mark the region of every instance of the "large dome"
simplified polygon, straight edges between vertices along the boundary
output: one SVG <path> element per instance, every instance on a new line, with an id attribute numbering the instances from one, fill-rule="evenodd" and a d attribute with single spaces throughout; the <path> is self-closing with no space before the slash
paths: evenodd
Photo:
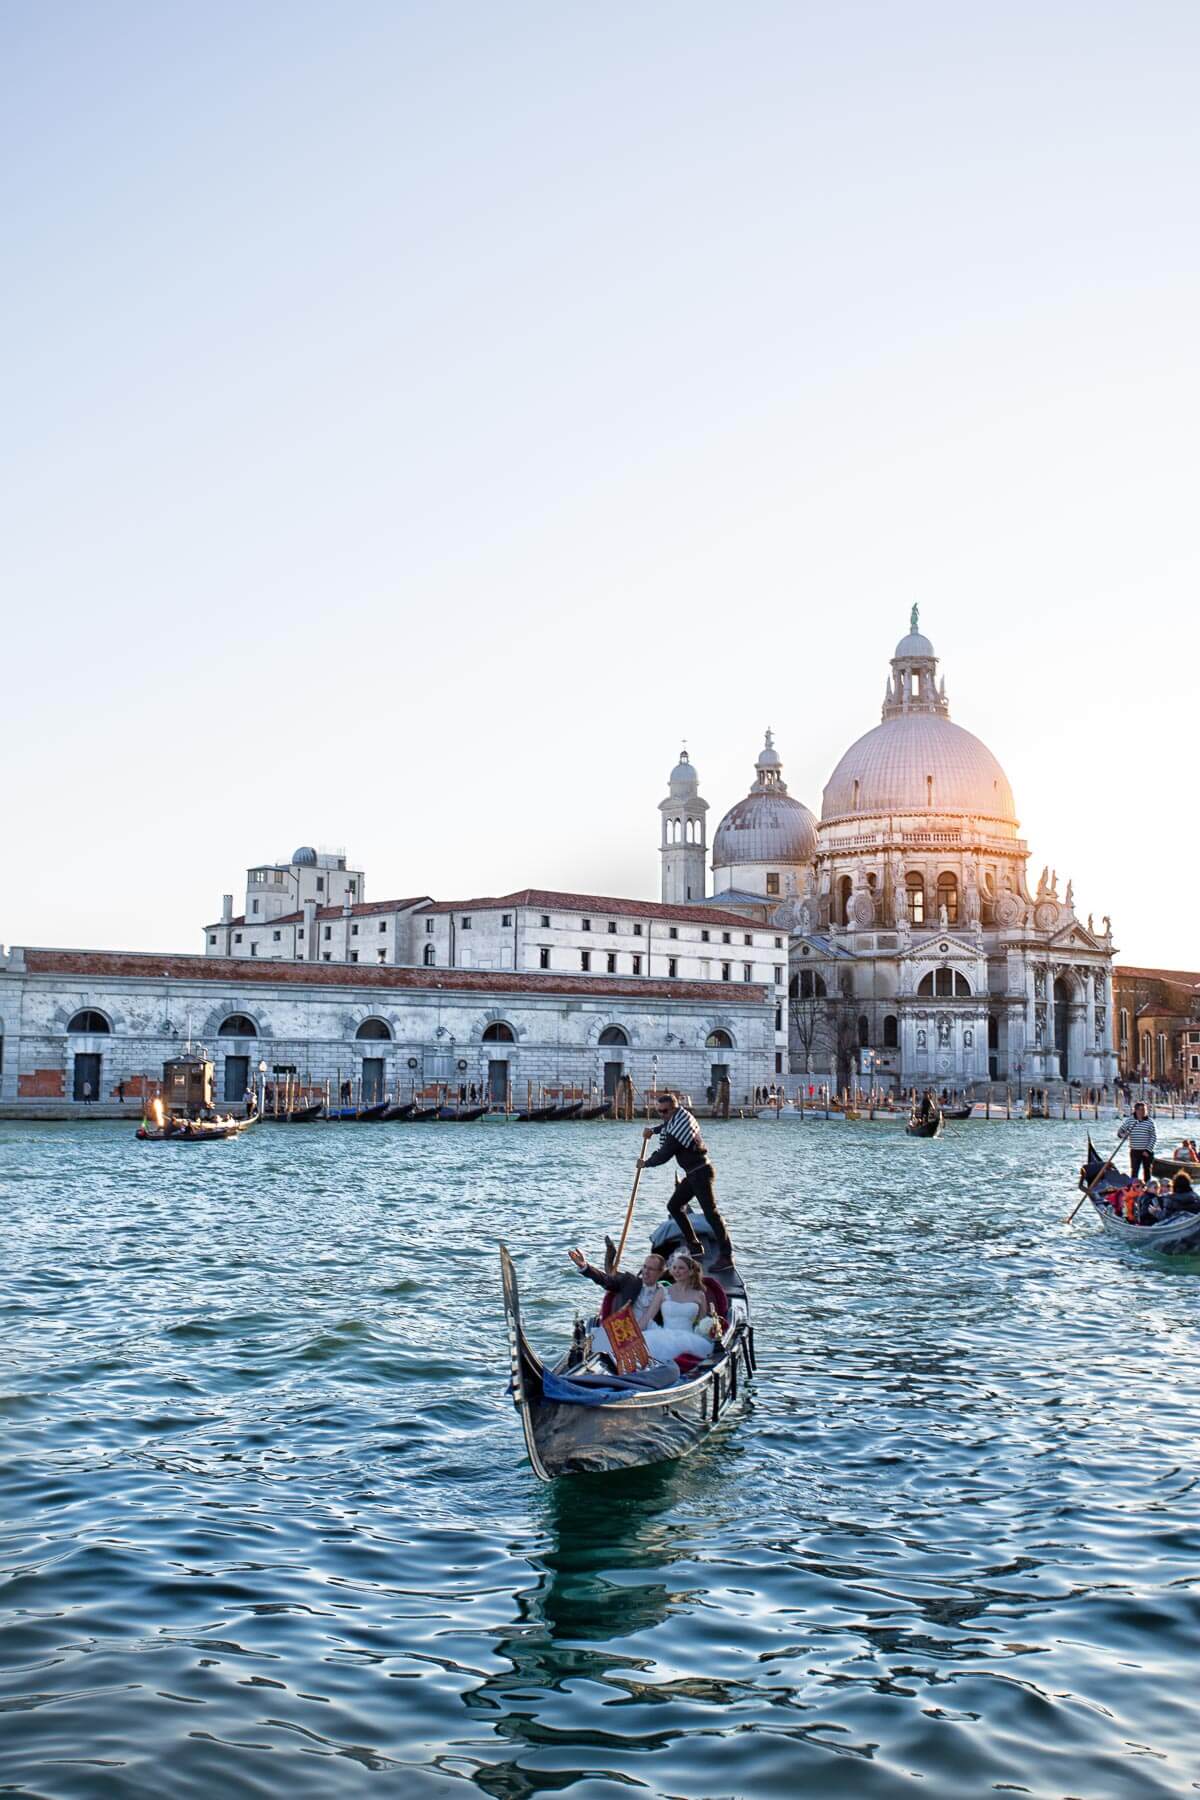
<path id="1" fill-rule="evenodd" d="M 773 743 L 770 730 L 756 764 L 756 780 L 748 795 L 734 805 L 722 820 L 713 839 L 712 869 L 752 864 L 787 865 L 812 861 L 817 851 L 816 819 L 808 808 L 788 794 L 782 775 L 782 761 Z"/>
<path id="2" fill-rule="evenodd" d="M 913 811 L 984 816 L 1017 823 L 1011 785 L 998 762 L 978 738 L 939 713 L 907 712 L 886 718 L 849 748 L 838 764 L 824 790 L 821 815 L 823 822 L 849 814 L 876 814 L 894 811 Z"/>

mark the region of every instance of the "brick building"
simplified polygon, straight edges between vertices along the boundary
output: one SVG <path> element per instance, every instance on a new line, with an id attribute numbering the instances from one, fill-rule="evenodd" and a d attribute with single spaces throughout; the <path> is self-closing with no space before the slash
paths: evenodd
<path id="1" fill-rule="evenodd" d="M 1144 1082 L 1184 1092 L 1200 1093 L 1200 972 L 1117 966 L 1114 971 L 1114 1041 L 1121 1078 L 1130 1082 Z"/>

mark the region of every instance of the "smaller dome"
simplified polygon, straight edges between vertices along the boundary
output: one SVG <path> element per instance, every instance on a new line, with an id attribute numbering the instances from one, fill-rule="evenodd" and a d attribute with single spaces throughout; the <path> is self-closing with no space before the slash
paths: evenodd
<path id="1" fill-rule="evenodd" d="M 783 760 L 774 746 L 772 731 L 766 730 L 765 744 L 755 764 L 756 780 L 748 795 L 729 810 L 719 825 L 713 841 L 713 870 L 761 862 L 783 866 L 811 861 L 817 852 L 816 821 L 809 809 L 789 795 L 782 776 Z"/>
<path id="2" fill-rule="evenodd" d="M 296 866 L 314 866 L 317 862 L 317 851 L 311 846 L 302 846 L 294 851 L 291 861 Z"/>
<path id="3" fill-rule="evenodd" d="M 919 632 L 910 632 L 897 644 L 893 660 L 920 658 L 932 659 L 936 656 L 932 644 L 928 638 Z"/>
<path id="4" fill-rule="evenodd" d="M 734 805 L 721 821 L 713 839 L 713 869 L 758 863 L 784 866 L 812 861 L 817 852 L 816 821 L 809 809 L 786 793 L 777 791 L 773 793 L 754 792 Z"/>
<path id="5" fill-rule="evenodd" d="M 697 789 L 699 781 L 697 770 L 690 762 L 686 748 L 680 751 L 680 760 L 670 774 L 669 783 L 673 791 L 681 787 Z"/>

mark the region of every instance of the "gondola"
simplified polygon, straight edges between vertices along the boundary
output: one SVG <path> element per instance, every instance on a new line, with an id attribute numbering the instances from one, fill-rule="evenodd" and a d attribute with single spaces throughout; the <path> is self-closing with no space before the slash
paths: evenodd
<path id="1" fill-rule="evenodd" d="M 397 1103 L 387 1106 L 383 1116 L 385 1121 L 396 1121 L 408 1119 L 414 1111 L 415 1102 Z"/>
<path id="2" fill-rule="evenodd" d="M 1131 1178 L 1110 1167 L 1103 1175 L 1104 1162 L 1088 1138 L 1088 1157 L 1081 1173 L 1080 1185 L 1084 1188 L 1097 1184 L 1090 1196 L 1091 1203 L 1106 1233 L 1121 1242 L 1141 1250 L 1172 1255 L 1200 1253 L 1200 1214 L 1183 1214 L 1156 1224 L 1139 1225 L 1131 1223 L 1113 1210 L 1108 1197 L 1129 1185 Z"/>
<path id="3" fill-rule="evenodd" d="M 1154 1157 L 1152 1165 L 1155 1177 L 1171 1179 L 1178 1172 L 1186 1173 L 1193 1182 L 1200 1181 L 1200 1164 L 1190 1161 L 1177 1161 L 1173 1158 Z"/>
<path id="4" fill-rule="evenodd" d="M 379 1102 L 356 1108 L 352 1106 L 342 1106 L 330 1108 L 324 1116 L 332 1122 L 373 1122 L 383 1119 L 388 1110 L 388 1102 Z"/>
<path id="5" fill-rule="evenodd" d="M 472 1122 L 483 1116 L 488 1110 L 486 1105 L 461 1106 L 463 1107 L 443 1106 L 437 1110 L 437 1118 L 444 1122 Z"/>
<path id="6" fill-rule="evenodd" d="M 513 1112 L 511 1116 L 521 1122 L 548 1122 L 552 1120 L 557 1110 L 553 1105 L 534 1108 L 518 1109 Z"/>
<path id="7" fill-rule="evenodd" d="M 611 1102 L 588 1106 L 583 1106 L 578 1116 L 581 1120 L 588 1121 L 599 1119 L 609 1116 L 612 1110 Z"/>
<path id="8" fill-rule="evenodd" d="M 195 1143 L 220 1141 L 238 1136 L 250 1128 L 257 1121 L 252 1117 L 247 1119 L 210 1122 L 198 1120 L 167 1120 L 162 1127 L 141 1125 L 134 1134 L 139 1141 L 148 1142 Z"/>
<path id="9" fill-rule="evenodd" d="M 263 1122 L 282 1124 L 297 1124 L 315 1121 L 321 1114 L 324 1104 L 320 1101 L 314 1101 L 275 1113 L 271 1111 L 264 1112 L 260 1117 Z"/>
<path id="10" fill-rule="evenodd" d="M 414 1105 L 408 1115 L 409 1122 L 434 1122 L 439 1119 L 442 1109 L 439 1102 L 426 1106 Z"/>
<path id="11" fill-rule="evenodd" d="M 555 1121 L 573 1119 L 581 1116 L 583 1109 L 583 1101 L 573 1101 L 558 1105 L 554 1108 L 552 1116 Z"/>
<path id="12" fill-rule="evenodd" d="M 942 1108 L 942 1116 L 944 1120 L 961 1121 L 972 1118 L 974 1109 L 972 1104 L 967 1104 L 962 1106 Z"/>
<path id="13" fill-rule="evenodd" d="M 499 1246 L 504 1304 L 510 1348 L 511 1390 L 521 1421 L 530 1462 L 537 1478 L 547 1482 L 563 1475 L 612 1472 L 683 1457 L 703 1442 L 726 1416 L 739 1410 L 756 1364 L 746 1291 L 736 1270 L 705 1278 L 710 1293 L 727 1314 L 725 1343 L 715 1355 L 682 1376 L 673 1386 L 619 1391 L 619 1379 L 599 1371 L 587 1341 L 574 1343 L 551 1367 L 530 1346 L 522 1327 L 516 1271 L 506 1246 Z M 678 1227 L 670 1220 L 655 1232 L 654 1248 L 668 1253 L 681 1242 Z M 703 1237 L 706 1265 L 715 1258 L 715 1245 L 697 1221 Z"/>
<path id="14" fill-rule="evenodd" d="M 941 1135 L 943 1130 L 943 1115 L 940 1110 L 928 1117 L 911 1116 L 905 1128 L 907 1135 L 918 1138 L 935 1138 Z"/>

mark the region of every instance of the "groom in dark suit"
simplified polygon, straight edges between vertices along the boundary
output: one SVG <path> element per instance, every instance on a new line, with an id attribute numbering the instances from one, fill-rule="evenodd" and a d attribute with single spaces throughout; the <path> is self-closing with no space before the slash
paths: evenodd
<path id="1" fill-rule="evenodd" d="M 654 1253 L 647 1254 L 639 1273 L 610 1270 L 599 1270 L 588 1262 L 579 1249 L 572 1249 L 569 1253 L 570 1259 L 582 1274 L 614 1295 L 616 1308 L 632 1305 L 634 1318 L 639 1325 L 643 1324 L 659 1281 L 665 1271 L 665 1259 Z"/>

